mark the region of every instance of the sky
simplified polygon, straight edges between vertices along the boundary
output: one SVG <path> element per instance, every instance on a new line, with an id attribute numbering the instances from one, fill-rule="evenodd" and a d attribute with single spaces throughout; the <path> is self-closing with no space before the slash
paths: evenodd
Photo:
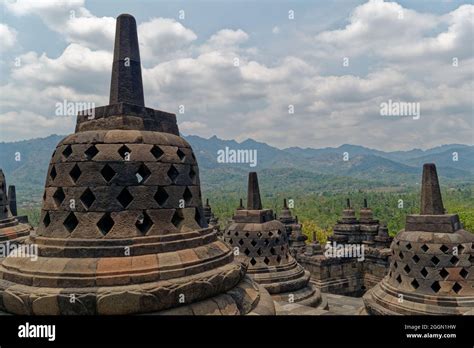
<path id="1" fill-rule="evenodd" d="M 34 0 L 2 0 L 0 23 L 0 141 L 14 141 L 74 132 L 76 116 L 58 113 L 58 104 L 93 103 L 97 106 L 108 104 L 115 20 L 120 13 L 131 13 L 137 20 L 146 106 L 176 114 L 181 133 L 243 141 L 250 138 L 281 148 L 296 146 L 319 148 L 351 144 L 389 151 L 425 148 L 454 143 L 474 145 L 474 2 L 441 0 L 392 2 L 379 0 L 361 1 L 346 0 L 324 1 L 227 1 L 70 0 L 58 1 Z M 419 116 L 383 116 L 380 108 L 390 102 L 419 105 Z"/>

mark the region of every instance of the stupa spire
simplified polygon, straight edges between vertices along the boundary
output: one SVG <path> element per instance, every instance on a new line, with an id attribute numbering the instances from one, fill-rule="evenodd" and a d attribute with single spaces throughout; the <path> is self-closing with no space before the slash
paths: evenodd
<path id="1" fill-rule="evenodd" d="M 116 21 L 116 30 L 113 62 L 109 104 L 115 104 L 123 102 L 141 106 L 145 106 L 141 70 L 141 65 L 136 22 L 134 17 L 128 14 L 121 14 Z"/>
<path id="2" fill-rule="evenodd" d="M 440 188 L 435 164 L 431 163 L 427 163 L 429 164 L 424 164 L 423 169 L 421 196 L 420 215 L 440 215 L 444 214 L 444 208 L 442 200 Z"/>
<path id="3" fill-rule="evenodd" d="M 262 205 L 260 195 L 258 180 L 257 173 L 255 172 L 251 172 L 249 173 L 248 182 L 248 190 L 247 209 L 250 210 L 262 210 Z"/>

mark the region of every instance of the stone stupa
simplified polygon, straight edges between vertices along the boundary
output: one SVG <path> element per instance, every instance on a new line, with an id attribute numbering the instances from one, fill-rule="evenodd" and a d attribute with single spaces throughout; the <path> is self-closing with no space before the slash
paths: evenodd
<path id="1" fill-rule="evenodd" d="M 435 164 L 425 164 L 423 170 L 420 214 L 407 215 L 405 228 L 396 235 L 391 245 L 392 253 L 389 273 L 383 280 L 364 295 L 364 301 L 367 312 L 371 314 L 384 315 L 456 315 L 465 314 L 474 309 L 474 252 L 473 247 L 474 235 L 463 229 L 457 214 L 447 214 L 444 209 Z"/>
<path id="2" fill-rule="evenodd" d="M 316 307 L 327 307 L 326 303 L 318 289 L 310 283 L 310 274 L 290 255 L 288 237 L 285 226 L 280 221 L 276 220 L 272 210 L 262 208 L 257 173 L 251 171 L 248 178 L 248 197 L 246 209 L 237 209 L 231 223 L 224 233 L 224 240 L 239 250 L 241 256 L 250 260 L 248 273 L 255 281 L 264 286 L 277 302 L 293 302 Z"/>
<path id="3" fill-rule="evenodd" d="M 246 275 L 247 264 L 235 260 L 232 249 L 217 238 L 215 230 L 208 227 L 204 219 L 197 162 L 190 145 L 180 137 L 175 115 L 145 107 L 144 101 L 136 23 L 132 15 L 122 14 L 117 18 L 115 44 L 109 104 L 78 115 L 75 133 L 64 138 L 57 146 L 49 165 L 38 233 L 26 242 L 38 244 L 39 258 L 34 263 L 27 259 L 6 258 L 0 266 L 0 310 L 16 314 L 41 315 L 90 314 L 136 314 L 145 313 L 168 314 L 275 314 L 274 305 L 268 293 Z"/>
<path id="4" fill-rule="evenodd" d="M 10 186 L 8 189 L 10 196 L 7 196 L 7 187 L 5 177 L 3 172 L 0 168 L 0 244 L 2 244 L 0 258 L 5 257 L 9 250 L 9 247 L 23 242 L 27 237 L 32 229 L 32 228 L 29 224 L 20 222 L 17 218 L 16 203 L 16 197 L 14 187 Z"/>

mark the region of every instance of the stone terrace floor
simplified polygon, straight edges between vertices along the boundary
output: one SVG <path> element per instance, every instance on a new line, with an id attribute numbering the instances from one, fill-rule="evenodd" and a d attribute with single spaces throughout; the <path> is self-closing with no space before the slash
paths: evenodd
<path id="1" fill-rule="evenodd" d="M 306 306 L 295 303 L 288 303 L 278 302 L 276 305 L 277 311 L 277 315 L 360 315 L 361 310 L 364 306 L 362 298 L 360 296 L 359 298 L 326 293 L 324 294 L 327 298 L 329 307 L 329 310 L 325 310 Z"/>

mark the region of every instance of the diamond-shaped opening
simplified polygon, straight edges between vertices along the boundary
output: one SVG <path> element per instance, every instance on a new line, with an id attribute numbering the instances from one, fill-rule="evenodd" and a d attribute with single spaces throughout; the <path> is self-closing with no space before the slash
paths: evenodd
<path id="1" fill-rule="evenodd" d="M 421 249 L 423 252 L 427 252 L 429 249 L 429 247 L 425 244 L 424 243 L 421 247 Z"/>
<path id="2" fill-rule="evenodd" d="M 279 238 L 276 238 L 275 241 L 276 244 L 279 244 L 280 240 Z"/>
<path id="3" fill-rule="evenodd" d="M 462 268 L 460 272 L 459 273 L 462 278 L 466 279 L 468 275 L 468 271 L 465 270 L 467 269 Z"/>
<path id="4" fill-rule="evenodd" d="M 193 180 L 194 180 L 195 176 L 196 178 L 196 173 L 191 165 L 190 169 L 189 174 L 190 179 Z"/>
<path id="5" fill-rule="evenodd" d="M 136 175 L 137 181 L 139 183 L 144 183 L 146 180 L 151 174 L 151 172 L 145 164 L 141 164 L 135 175 Z"/>
<path id="6" fill-rule="evenodd" d="M 58 207 L 61 205 L 65 198 L 65 195 L 63 190 L 60 186 L 59 189 L 58 187 L 53 195 L 53 198 L 57 207 Z"/>
<path id="7" fill-rule="evenodd" d="M 402 279 L 400 275 L 398 275 L 396 279 L 399 284 L 402 282 Z"/>
<path id="8" fill-rule="evenodd" d="M 411 282 L 412 287 L 415 289 L 417 289 L 419 286 L 419 284 L 417 280 L 416 279 L 412 279 L 414 280 Z"/>
<path id="9" fill-rule="evenodd" d="M 458 293 L 462 290 L 462 286 L 457 282 L 456 281 L 452 288 L 453 291 L 457 293 Z"/>
<path id="10" fill-rule="evenodd" d="M 398 264 L 397 261 L 394 261 L 394 268 L 397 269 L 398 268 Z"/>
<path id="11" fill-rule="evenodd" d="M 177 178 L 179 175 L 179 173 L 177 169 L 172 165 L 171 166 L 167 173 L 168 176 L 171 180 L 174 183 Z"/>
<path id="12" fill-rule="evenodd" d="M 441 288 L 441 286 L 440 286 L 438 281 L 436 281 L 431 285 L 431 289 L 436 293 L 438 293 L 438 292 Z"/>
<path id="13" fill-rule="evenodd" d="M 50 217 L 49 212 L 47 212 L 44 217 L 43 219 L 43 223 L 45 227 L 48 227 L 50 225 L 51 221 Z"/>
<path id="14" fill-rule="evenodd" d="M 63 224 L 63 225 L 66 229 L 70 233 L 74 231 L 74 230 L 77 226 L 79 222 L 78 221 L 74 214 L 74 213 L 71 212 L 64 221 Z"/>
<path id="15" fill-rule="evenodd" d="M 76 163 L 72 169 L 69 174 L 72 179 L 74 183 L 76 183 L 80 176 L 82 172 L 81 171 L 78 165 Z"/>
<path id="16" fill-rule="evenodd" d="M 440 261 L 438 257 L 434 256 L 431 258 L 431 262 L 436 266 Z"/>
<path id="17" fill-rule="evenodd" d="M 418 255 L 415 254 L 412 258 L 412 260 L 416 263 L 418 263 L 420 259 Z"/>
<path id="18" fill-rule="evenodd" d="M 273 232 L 270 231 L 268 234 L 271 238 L 273 236 Z"/>
<path id="19" fill-rule="evenodd" d="M 67 145 L 65 149 L 64 149 L 62 153 L 66 159 L 72 154 L 72 149 L 71 145 Z"/>
<path id="20" fill-rule="evenodd" d="M 459 254 L 463 253 L 464 249 L 465 249 L 463 245 L 459 244 L 461 245 L 458 245 L 457 250 L 458 248 L 458 254 Z"/>
<path id="21" fill-rule="evenodd" d="M 440 250 L 444 253 L 446 253 L 449 249 L 446 245 L 442 244 L 444 245 L 441 245 Z"/>
<path id="22" fill-rule="evenodd" d="M 267 246 L 268 246 L 270 242 L 268 241 L 270 240 L 266 239 L 264 241 L 264 245 Z"/>
<path id="23" fill-rule="evenodd" d="M 459 258 L 455 256 L 453 256 L 450 260 L 451 264 L 455 265 L 459 262 Z"/>
<path id="24" fill-rule="evenodd" d="M 92 205 L 96 198 L 92 191 L 88 188 L 87 188 L 80 197 L 80 199 L 86 209 L 89 209 L 91 205 Z"/>
<path id="25" fill-rule="evenodd" d="M 264 258 L 264 263 L 268 265 L 270 263 L 270 259 L 267 257 Z"/>
<path id="26" fill-rule="evenodd" d="M 187 186 L 183 194 L 183 198 L 186 204 L 186 205 L 190 205 L 191 203 L 192 197 L 193 197 L 191 192 Z"/>
<path id="27" fill-rule="evenodd" d="M 119 149 L 118 152 L 122 158 L 122 159 L 127 160 L 129 160 L 131 151 L 126 145 L 122 145 Z"/>
<path id="28" fill-rule="evenodd" d="M 420 272 L 423 277 L 426 278 L 429 273 L 425 267 L 424 266 Z"/>
<path id="29" fill-rule="evenodd" d="M 159 146 L 155 145 L 154 145 L 150 151 L 154 157 L 158 160 L 164 153 Z"/>
<path id="30" fill-rule="evenodd" d="M 250 234 L 249 232 L 246 232 L 245 235 L 247 238 L 251 235 Z"/>
<path id="31" fill-rule="evenodd" d="M 247 256 L 250 254 L 250 251 L 247 247 L 244 252 Z"/>
<path id="32" fill-rule="evenodd" d="M 234 234 L 234 236 L 239 236 L 239 234 L 237 230 Z"/>
<path id="33" fill-rule="evenodd" d="M 257 241 L 254 239 L 252 239 L 250 244 L 254 247 L 257 245 Z"/>
<path id="34" fill-rule="evenodd" d="M 106 164 L 101 171 L 101 174 L 106 181 L 106 182 L 110 182 L 112 179 L 116 174 L 116 172 L 107 164 Z"/>
<path id="35" fill-rule="evenodd" d="M 230 244 L 233 244 L 233 240 L 231 238 L 229 241 Z"/>
<path id="36" fill-rule="evenodd" d="M 412 249 L 412 245 L 409 243 L 406 244 L 406 249 L 408 250 Z"/>
<path id="37" fill-rule="evenodd" d="M 89 147 L 84 153 L 85 154 L 87 159 L 90 160 L 94 158 L 99 152 L 99 151 L 95 145 L 93 145 Z"/>
<path id="38" fill-rule="evenodd" d="M 257 251 L 257 253 L 260 257 L 262 254 L 263 253 L 261 248 L 260 247 Z"/>
<path id="39" fill-rule="evenodd" d="M 403 253 L 400 251 L 399 254 L 400 259 L 403 259 L 404 257 Z"/>
<path id="40" fill-rule="evenodd" d="M 258 232 L 257 235 L 257 237 L 261 238 L 262 237 L 262 233 L 260 232 Z"/>
<path id="41" fill-rule="evenodd" d="M 117 199 L 122 206 L 123 208 L 127 208 L 130 203 L 132 202 L 133 198 L 133 197 L 127 189 L 128 188 L 124 188 L 117 197 Z"/>
<path id="42" fill-rule="evenodd" d="M 181 226 L 184 220 L 184 217 L 182 211 L 179 209 L 177 209 L 174 214 L 171 221 L 174 226 L 179 229 L 180 229 Z"/>
<path id="43" fill-rule="evenodd" d="M 279 235 L 281 235 L 282 231 L 280 230 L 278 230 L 277 233 Z"/>
<path id="44" fill-rule="evenodd" d="M 277 254 L 276 253 L 275 249 L 272 247 L 270 249 L 270 253 L 273 255 Z"/>
<path id="45" fill-rule="evenodd" d="M 251 265 L 254 266 L 257 262 L 253 257 L 250 261 Z"/>
<path id="46" fill-rule="evenodd" d="M 405 265 L 404 270 L 407 274 L 411 271 L 411 268 L 407 265 Z"/>
<path id="47" fill-rule="evenodd" d="M 238 243 L 241 245 L 245 244 L 244 243 L 243 239 L 240 239 Z"/>
<path id="48" fill-rule="evenodd" d="M 439 273 L 442 278 L 445 279 L 448 277 L 449 273 L 444 267 Z"/>
<path id="49" fill-rule="evenodd" d="M 96 224 L 99 229 L 100 232 L 105 236 L 111 230 L 114 225 L 114 222 L 110 215 L 110 213 L 105 213 L 102 217 L 98 222 L 97 224 Z"/>
<path id="50" fill-rule="evenodd" d="M 162 207 L 166 202 L 169 197 L 165 189 L 164 189 L 160 186 L 154 196 L 155 201 L 157 202 L 160 207 Z"/>
<path id="51" fill-rule="evenodd" d="M 279 254 L 276 259 L 278 263 L 280 263 L 282 258 L 281 257 Z"/>
<path id="52" fill-rule="evenodd" d="M 57 172 L 56 174 L 56 169 L 53 165 L 51 168 L 51 171 L 49 173 L 49 177 L 53 180 L 55 179 L 58 174 Z"/>
<path id="53" fill-rule="evenodd" d="M 148 231 L 149 231 L 153 224 L 152 220 L 150 218 L 146 213 L 147 212 L 143 212 L 143 213 L 139 215 L 135 224 L 135 225 L 142 235 L 146 235 Z"/>
<path id="54" fill-rule="evenodd" d="M 182 150 L 178 148 L 177 153 L 177 154 L 181 161 L 182 163 L 185 159 L 185 155 L 183 151 L 180 151 Z"/>

